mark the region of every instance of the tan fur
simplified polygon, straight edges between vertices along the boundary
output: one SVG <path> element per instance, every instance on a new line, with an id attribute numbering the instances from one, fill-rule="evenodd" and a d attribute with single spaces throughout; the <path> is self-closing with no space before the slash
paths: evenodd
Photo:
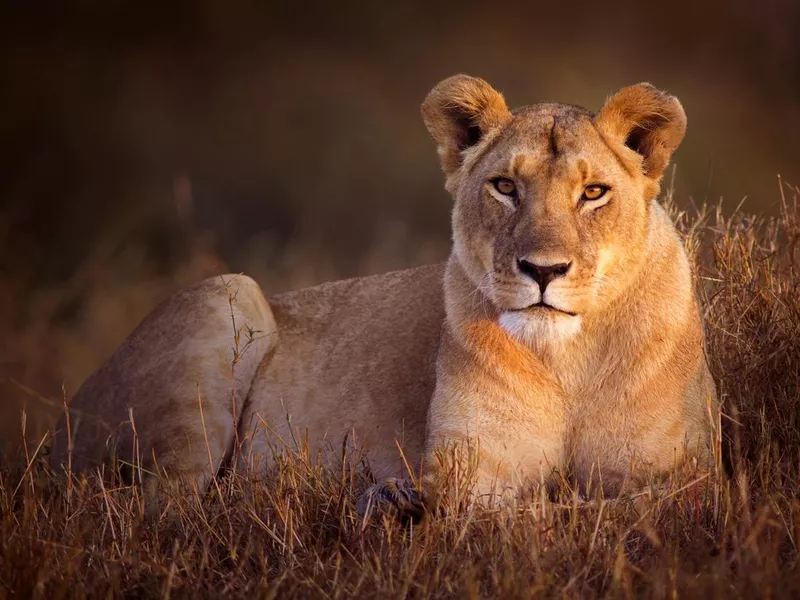
<path id="1" fill-rule="evenodd" d="M 135 442 L 147 466 L 188 473 L 202 488 L 220 465 L 234 461 L 262 468 L 274 464 L 276 454 L 308 441 L 310 448 L 339 456 L 345 439 L 347 451 L 364 455 L 376 477 L 407 476 L 405 461 L 415 470 L 423 464 L 427 482 L 436 486 L 440 448 L 462 444 L 477 450 L 479 492 L 497 485 L 514 491 L 527 484 L 567 475 L 585 490 L 593 479 L 609 494 L 693 457 L 707 467 L 715 390 L 704 359 L 702 327 L 685 252 L 670 220 L 656 200 L 661 175 L 685 131 L 685 116 L 678 100 L 646 84 L 626 88 L 610 98 L 597 116 L 575 106 L 542 103 L 510 112 L 500 94 L 482 80 L 460 75 L 439 83 L 422 106 L 423 120 L 437 144 L 448 190 L 453 194 L 453 253 L 446 264 L 327 284 L 265 299 L 257 285 L 245 276 L 211 280 L 177 294 L 154 311 L 76 395 L 70 407 L 73 449 L 68 448 L 64 418 L 57 432 L 55 462 L 83 468 L 115 456 L 130 457 Z M 523 270 L 522 259 L 544 266 L 569 263 L 569 270 L 542 291 Z M 234 367 L 232 305 L 236 327 L 258 330 L 247 345 L 241 333 L 239 356 Z M 499 176 L 515 182 L 518 199 L 500 198 L 491 181 Z M 609 185 L 607 195 L 595 203 L 580 200 L 585 185 Z M 541 301 L 563 312 L 533 305 Z M 138 437 L 127 422 L 132 413 Z"/>

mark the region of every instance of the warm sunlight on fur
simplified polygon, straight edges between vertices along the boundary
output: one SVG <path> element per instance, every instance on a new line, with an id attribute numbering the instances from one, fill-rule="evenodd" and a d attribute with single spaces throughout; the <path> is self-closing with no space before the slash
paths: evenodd
<path id="1" fill-rule="evenodd" d="M 448 263 L 322 285 L 266 298 L 252 278 L 234 275 L 210 279 L 178 293 L 155 309 L 77 393 L 57 431 L 53 463 L 81 470 L 118 457 L 141 474 L 185 474 L 203 491 L 222 468 L 240 466 L 268 468 L 281 458 L 281 446 L 302 440 L 331 458 L 364 457 L 375 478 L 417 478 L 422 467 L 424 494 L 437 499 L 447 473 L 438 457 L 443 447 L 461 447 L 476 458 L 477 494 L 517 493 L 542 483 L 546 489 L 565 479 L 585 494 L 599 486 L 606 495 L 635 490 L 687 462 L 704 472 L 712 466 L 711 433 L 717 420 L 715 389 L 704 357 L 704 334 L 687 256 L 672 222 L 657 200 L 662 174 L 686 129 L 686 115 L 677 99 L 645 83 L 625 88 L 610 98 L 597 114 L 571 105 L 537 104 L 509 111 L 502 96 L 483 80 L 458 74 L 436 85 L 422 105 L 422 117 L 434 140 L 452 199 L 453 250 Z M 368 492 L 379 503 L 398 503 L 398 491 L 412 488 L 392 481 Z"/>

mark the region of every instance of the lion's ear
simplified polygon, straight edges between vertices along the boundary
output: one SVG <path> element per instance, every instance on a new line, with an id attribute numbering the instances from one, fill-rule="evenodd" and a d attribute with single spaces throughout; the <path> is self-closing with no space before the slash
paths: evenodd
<path id="1" fill-rule="evenodd" d="M 466 75 L 456 75 L 442 81 L 434 87 L 420 107 L 424 123 L 437 145 L 443 170 L 448 177 L 461 166 L 463 151 L 476 144 L 491 130 L 502 125 L 511 119 L 511 115 L 501 94 L 495 90 L 484 80 Z"/>
<path id="2" fill-rule="evenodd" d="M 624 88 L 609 98 L 596 117 L 595 121 L 598 129 L 612 140 L 617 141 L 642 156 L 642 166 L 645 175 L 654 180 L 659 180 L 673 153 L 685 135 L 687 119 L 683 108 L 678 99 L 646 83 L 642 83 Z"/>

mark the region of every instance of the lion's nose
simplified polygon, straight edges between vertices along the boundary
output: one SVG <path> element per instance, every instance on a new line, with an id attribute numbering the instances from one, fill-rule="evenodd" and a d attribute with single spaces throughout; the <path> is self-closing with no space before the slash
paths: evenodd
<path id="1" fill-rule="evenodd" d="M 526 259 L 518 259 L 518 266 L 521 272 L 535 281 L 539 286 L 541 293 L 543 294 L 548 284 L 555 279 L 565 276 L 571 267 L 572 262 L 568 262 L 546 265 L 540 265 Z"/>

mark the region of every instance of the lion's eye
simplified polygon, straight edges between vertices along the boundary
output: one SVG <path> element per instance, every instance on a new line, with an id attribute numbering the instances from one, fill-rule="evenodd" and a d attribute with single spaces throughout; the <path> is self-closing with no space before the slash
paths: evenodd
<path id="1" fill-rule="evenodd" d="M 493 185 L 497 191 L 506 196 L 514 196 L 516 192 L 516 187 L 513 181 L 509 179 L 505 178 L 498 178 L 493 181 Z"/>
<path id="2" fill-rule="evenodd" d="M 581 199 L 585 201 L 594 201 L 599 199 L 603 197 L 609 189 L 609 187 L 604 185 L 590 185 L 585 187 L 582 195 Z"/>

